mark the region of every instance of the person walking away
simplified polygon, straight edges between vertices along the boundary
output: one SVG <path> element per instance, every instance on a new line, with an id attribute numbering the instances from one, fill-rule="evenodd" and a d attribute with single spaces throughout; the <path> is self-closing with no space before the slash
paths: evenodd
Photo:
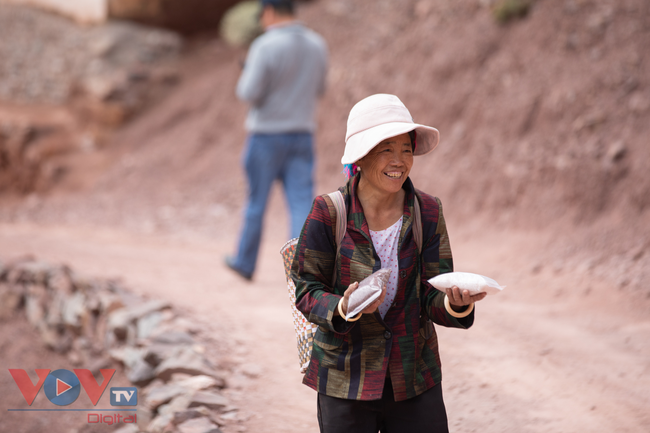
<path id="1" fill-rule="evenodd" d="M 248 200 L 236 255 L 225 257 L 226 265 L 245 279 L 251 280 L 255 270 L 262 233 L 263 219 L 271 186 L 276 179 L 282 182 L 288 205 L 290 217 L 290 237 L 298 237 L 304 222 L 310 211 L 313 198 L 313 167 L 314 163 L 313 136 L 315 129 L 315 115 L 318 99 L 324 92 L 328 58 L 327 45 L 323 38 L 296 19 L 293 2 L 289 0 L 261 0 L 262 10 L 260 20 L 265 32 L 252 42 L 236 91 L 238 98 L 251 106 L 245 123 L 248 135 L 243 158 L 243 163 L 248 183 Z"/>

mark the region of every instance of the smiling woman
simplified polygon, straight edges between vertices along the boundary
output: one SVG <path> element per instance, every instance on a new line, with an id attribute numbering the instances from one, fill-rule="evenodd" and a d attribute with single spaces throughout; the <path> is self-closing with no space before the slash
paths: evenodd
<path id="1" fill-rule="evenodd" d="M 444 293 L 435 289 L 428 281 L 437 275 L 453 271 L 452 257 L 440 200 L 415 189 L 409 177 L 415 156 L 427 154 L 437 146 L 440 133 L 434 128 L 414 123 L 408 110 L 395 95 L 377 94 L 362 100 L 352 108 L 348 120 L 345 151 L 341 161 L 348 169 L 348 183 L 340 189 L 347 214 L 338 215 L 335 207 L 328 195 L 316 198 L 297 244 L 291 274 L 296 286 L 296 306 L 310 322 L 319 325 L 314 337 L 311 359 L 302 383 L 318 391 L 318 419 L 321 432 L 387 433 L 396 432 L 448 432 L 446 412 L 442 396 L 438 343 L 432 323 L 449 327 L 468 329 L 474 321 L 473 303 L 482 299 L 486 294 L 472 295 L 453 286 Z M 386 267 L 392 271 L 377 300 L 362 310 L 357 321 L 346 321 L 350 296 L 359 286 L 358 282 Z M 343 239 L 336 235 L 336 218 L 346 218 Z"/>

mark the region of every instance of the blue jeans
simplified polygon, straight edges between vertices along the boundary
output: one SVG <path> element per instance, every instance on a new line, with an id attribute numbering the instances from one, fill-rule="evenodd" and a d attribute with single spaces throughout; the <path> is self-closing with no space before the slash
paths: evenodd
<path id="1" fill-rule="evenodd" d="M 255 269 L 262 233 L 263 219 L 270 190 L 275 180 L 280 180 L 284 188 L 290 215 L 290 238 L 298 237 L 311 208 L 313 197 L 313 183 L 312 174 L 314 162 L 312 133 L 283 133 L 281 134 L 253 134 L 248 137 L 243 162 L 247 177 L 249 189 L 243 227 L 240 238 L 237 254 L 234 259 L 234 266 L 245 274 L 252 275 Z"/>

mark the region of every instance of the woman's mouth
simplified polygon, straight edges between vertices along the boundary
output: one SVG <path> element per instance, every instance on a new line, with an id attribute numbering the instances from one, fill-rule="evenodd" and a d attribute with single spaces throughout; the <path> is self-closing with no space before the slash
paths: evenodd
<path id="1" fill-rule="evenodd" d="M 385 175 L 392 179 L 400 179 L 402 176 L 402 172 L 384 172 Z"/>

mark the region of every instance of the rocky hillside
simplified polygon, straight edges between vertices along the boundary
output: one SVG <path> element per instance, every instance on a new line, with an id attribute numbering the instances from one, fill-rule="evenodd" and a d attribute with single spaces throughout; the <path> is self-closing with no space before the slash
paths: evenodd
<path id="1" fill-rule="evenodd" d="M 329 88 L 319 111 L 317 193 L 328 192 L 343 182 L 340 164 L 347 113 L 357 100 L 376 92 L 396 93 L 407 105 L 418 122 L 436 126 L 441 132 L 441 144 L 434 154 L 416 160 L 413 177 L 418 187 L 441 197 L 447 213 L 458 223 L 481 220 L 481 231 L 493 224 L 547 232 L 554 241 L 540 253 L 540 261 L 561 260 L 578 255 L 605 274 L 614 266 L 621 275 L 630 270 L 649 273 L 647 256 L 650 195 L 648 132 L 650 111 L 650 4 L 644 0 L 539 0 L 532 2 L 526 16 L 501 24 L 493 12 L 500 2 L 485 0 L 407 0 L 398 2 L 366 0 L 311 2 L 300 7 L 299 16 L 328 40 L 331 56 Z M 234 88 L 245 51 L 228 47 L 211 35 L 195 40 L 180 63 L 182 81 L 166 99 L 122 127 L 109 143 L 105 163 L 82 181 L 88 192 L 55 199 L 44 193 L 29 198 L 29 207 L 4 208 L 2 219 L 18 219 L 119 222 L 143 230 L 178 230 L 184 226 L 216 237 L 223 228 L 235 228 L 246 189 L 238 162 L 245 135 L 243 125 L 246 107 L 235 99 Z M 73 177 L 77 162 L 66 171 Z M 627 257 L 621 269 L 617 257 Z"/>
<path id="2" fill-rule="evenodd" d="M 433 124 L 441 130 L 442 140 L 438 154 L 419 163 L 417 179 L 424 189 L 435 190 L 468 216 L 482 211 L 499 215 L 516 210 L 515 220 L 541 222 L 567 212 L 583 222 L 613 208 L 626 208 L 634 215 L 648 209 L 650 180 L 646 174 L 650 154 L 646 141 L 650 101 L 648 44 L 650 40 L 650 5 L 643 1 L 536 1 L 525 19 L 498 26 L 488 8 L 473 0 L 427 2 L 341 2 L 322 7 L 333 18 L 320 20 L 320 30 L 328 35 L 334 57 L 323 137 L 324 145 L 334 145 L 341 140 L 345 114 L 356 100 L 375 92 L 397 93 L 408 105 L 418 121 Z"/>

